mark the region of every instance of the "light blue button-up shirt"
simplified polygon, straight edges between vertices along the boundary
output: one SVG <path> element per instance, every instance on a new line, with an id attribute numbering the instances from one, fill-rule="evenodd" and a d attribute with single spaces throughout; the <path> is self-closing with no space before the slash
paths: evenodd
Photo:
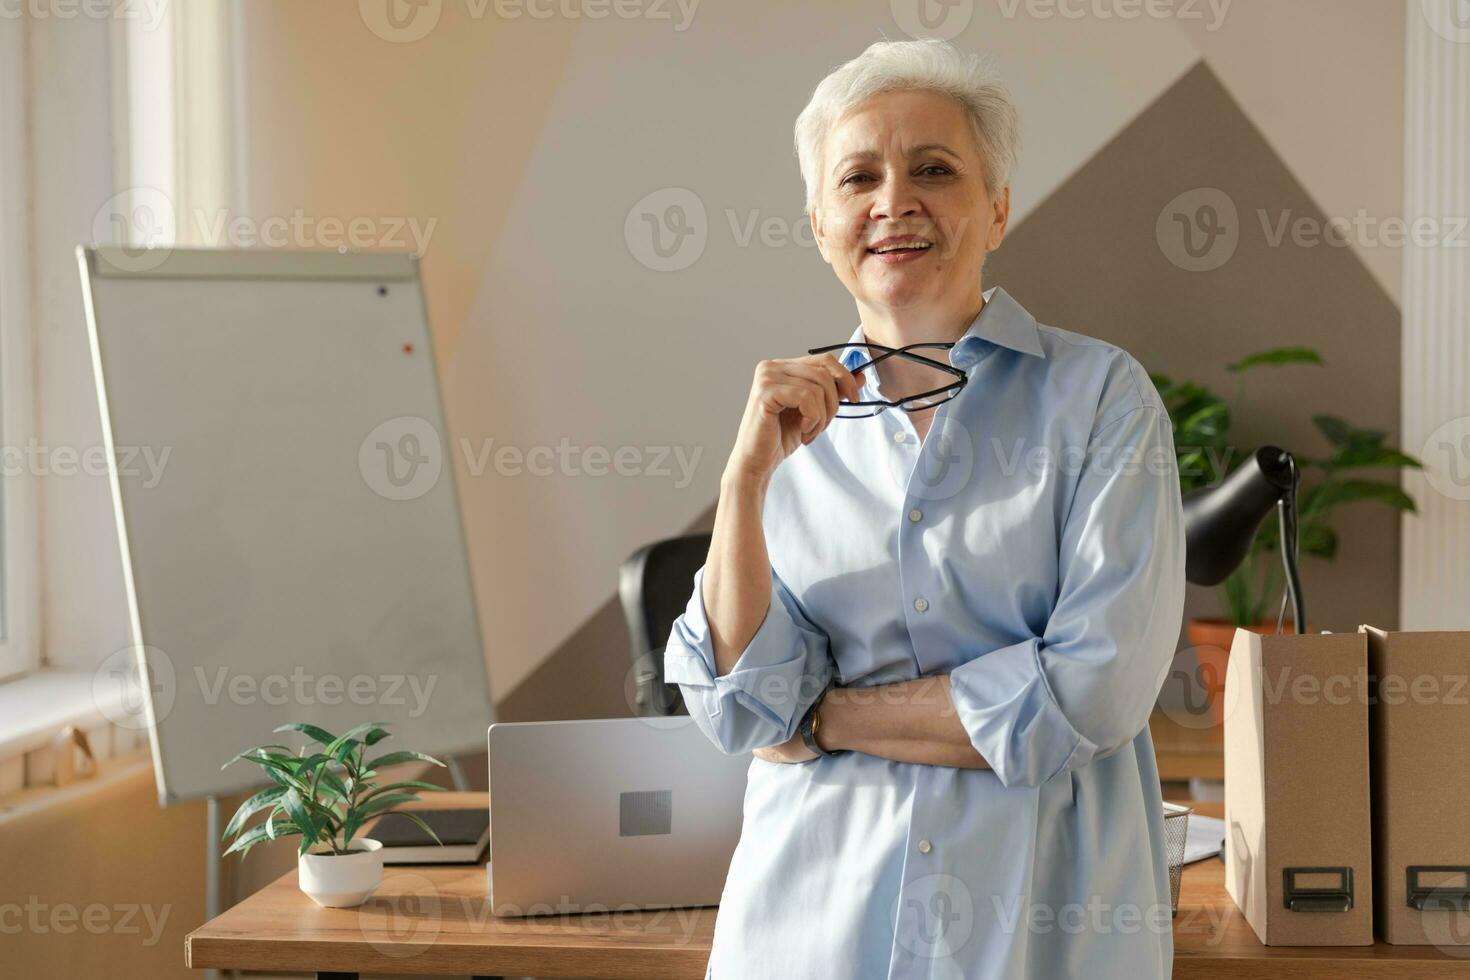
<path id="1" fill-rule="evenodd" d="M 716 980 L 1161 978 L 1171 976 L 1173 941 L 1161 795 L 1148 719 L 1174 654 L 1184 598 L 1184 534 L 1170 418 L 1140 362 L 1116 345 L 1038 323 L 1003 290 L 994 289 L 949 358 L 970 375 L 965 389 L 939 408 L 922 444 L 904 411 L 838 421 L 776 468 L 763 509 L 773 586 L 769 613 L 731 671 L 717 677 L 699 571 L 687 609 L 674 625 L 665 653 L 666 678 L 680 685 L 694 722 L 727 754 L 786 742 L 828 680 L 859 688 L 949 672 L 957 715 L 990 770 L 901 763 L 853 751 L 794 765 L 751 759 L 740 839 L 724 887 L 708 975 Z M 864 398 L 883 397 L 873 370 L 865 372 Z"/>

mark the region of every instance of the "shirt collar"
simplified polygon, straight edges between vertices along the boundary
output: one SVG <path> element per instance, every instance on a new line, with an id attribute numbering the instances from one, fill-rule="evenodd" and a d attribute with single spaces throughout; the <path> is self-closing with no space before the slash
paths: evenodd
<path id="1" fill-rule="evenodd" d="M 987 343 L 1005 347 L 1022 353 L 1046 357 L 1035 318 L 1002 288 L 993 287 L 983 293 L 984 306 L 950 352 L 950 363 L 956 367 L 966 370 L 980 360 Z M 866 359 L 862 349 L 854 348 L 845 352 L 840 359 L 849 370 Z M 859 344 L 865 342 L 860 324 L 849 339 L 848 344 Z"/>

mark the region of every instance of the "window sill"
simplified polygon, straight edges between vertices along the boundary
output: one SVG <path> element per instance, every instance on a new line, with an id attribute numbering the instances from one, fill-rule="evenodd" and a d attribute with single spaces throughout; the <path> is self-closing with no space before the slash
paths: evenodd
<path id="1" fill-rule="evenodd" d="M 50 784 L 55 770 L 55 738 L 69 724 L 86 733 L 96 762 L 128 754 L 147 744 L 147 731 L 139 725 L 116 725 L 113 720 L 128 718 L 120 692 L 96 689 L 93 673 L 77 671 L 44 671 L 0 684 L 0 796 L 25 788 Z"/>

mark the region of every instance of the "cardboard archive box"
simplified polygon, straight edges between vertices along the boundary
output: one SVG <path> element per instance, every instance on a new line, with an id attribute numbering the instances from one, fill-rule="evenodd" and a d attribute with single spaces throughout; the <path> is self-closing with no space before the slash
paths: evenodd
<path id="1" fill-rule="evenodd" d="M 1389 632 L 1366 625 L 1358 627 L 1367 640 L 1371 681 L 1370 728 L 1374 838 L 1374 888 L 1378 932 L 1386 943 L 1470 947 L 1470 632 Z"/>
<path id="2" fill-rule="evenodd" d="M 1367 642 L 1362 633 L 1263 635 L 1237 629 L 1231 650 L 1224 692 L 1226 888 L 1262 943 L 1268 945 L 1371 945 L 1373 941 Z"/>

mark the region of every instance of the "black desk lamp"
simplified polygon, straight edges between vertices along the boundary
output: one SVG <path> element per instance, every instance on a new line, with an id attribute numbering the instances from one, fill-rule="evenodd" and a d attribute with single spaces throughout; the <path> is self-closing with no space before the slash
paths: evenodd
<path id="1" fill-rule="evenodd" d="M 1246 557 L 1260 521 L 1273 506 L 1277 509 L 1280 526 L 1280 541 L 1288 594 L 1292 602 L 1296 633 L 1302 633 L 1306 622 L 1298 570 L 1297 493 L 1300 475 L 1292 455 L 1276 446 L 1265 446 L 1255 451 L 1243 464 L 1216 485 L 1191 491 L 1183 499 L 1186 540 L 1186 579 L 1199 585 L 1216 585 L 1230 575 Z M 1277 633 L 1282 633 L 1285 595 L 1278 616 Z"/>

